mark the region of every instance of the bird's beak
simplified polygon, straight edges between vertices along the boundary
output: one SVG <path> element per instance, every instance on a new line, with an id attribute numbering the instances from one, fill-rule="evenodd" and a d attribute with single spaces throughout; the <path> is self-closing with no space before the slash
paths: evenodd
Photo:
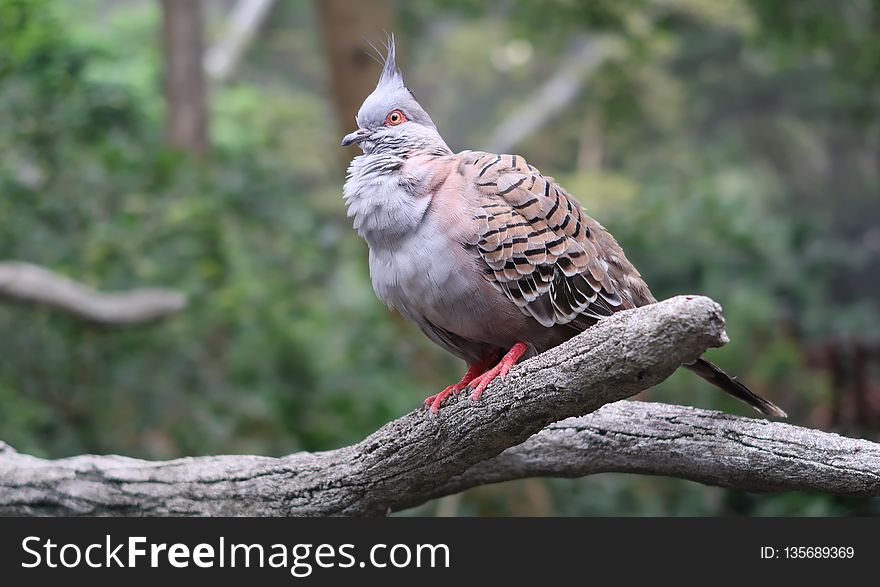
<path id="1" fill-rule="evenodd" d="M 352 144 L 358 144 L 369 137 L 372 133 L 372 131 L 368 129 L 364 128 L 359 128 L 359 129 L 347 135 L 342 139 L 341 146 L 348 146 Z"/>

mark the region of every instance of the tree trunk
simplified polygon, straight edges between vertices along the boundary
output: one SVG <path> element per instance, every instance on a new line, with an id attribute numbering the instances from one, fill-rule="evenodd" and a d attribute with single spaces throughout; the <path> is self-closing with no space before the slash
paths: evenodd
<path id="1" fill-rule="evenodd" d="M 163 50 L 165 70 L 165 92 L 167 111 L 167 139 L 170 145 L 197 156 L 203 155 L 208 150 L 206 93 L 203 63 L 202 8 L 201 0 L 162 0 L 163 22 Z"/>
<path id="2" fill-rule="evenodd" d="M 355 128 L 355 117 L 362 102 L 374 89 L 378 79 L 379 67 L 369 55 L 372 50 L 367 40 L 377 45 L 384 41 L 386 34 L 392 31 L 394 19 L 392 4 L 389 0 L 362 0 L 355 2 L 348 0 L 317 0 L 315 4 L 319 18 L 321 33 L 329 61 L 331 75 L 330 84 L 341 137 Z M 355 146 L 341 151 L 346 162 L 350 159 Z"/>

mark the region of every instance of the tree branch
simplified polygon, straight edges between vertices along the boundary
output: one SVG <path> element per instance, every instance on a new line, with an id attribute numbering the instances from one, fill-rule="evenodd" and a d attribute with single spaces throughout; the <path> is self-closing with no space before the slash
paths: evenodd
<path id="1" fill-rule="evenodd" d="M 522 444 L 508 449 L 493 459 L 478 464 L 437 490 L 432 498 L 453 494 L 475 486 L 529 477 L 578 477 L 607 472 L 635 473 L 676 477 L 706 484 L 758 492 L 801 490 L 849 496 L 880 496 L 880 444 L 777 422 L 740 417 L 715 411 L 657 403 L 621 401 L 606 406 L 586 416 L 571 418 L 552 424 Z"/>
<path id="2" fill-rule="evenodd" d="M 356 445 L 322 453 L 297 453 L 281 458 L 249 456 L 214 456 L 152 462 L 116 456 L 80 456 L 52 461 L 19 454 L 8 447 L 0 447 L 0 514 L 25 515 L 380 515 L 476 484 L 535 474 L 565 474 L 562 460 L 548 455 L 547 467 L 523 465 L 530 446 L 570 434 L 571 421 L 557 424 L 528 442 L 497 457 L 500 462 L 521 463 L 506 475 L 486 461 L 525 441 L 552 422 L 590 412 L 662 381 L 683 363 L 692 361 L 708 348 L 727 342 L 719 306 L 707 298 L 687 296 L 616 314 L 568 342 L 515 367 L 506 380 L 493 383 L 476 405 L 463 396 L 454 399 L 433 419 L 420 409 L 392 422 Z M 693 462 L 704 464 L 691 470 L 686 467 L 687 442 L 680 440 L 681 461 L 675 461 L 661 448 L 650 448 L 651 441 L 662 445 L 663 428 L 675 423 L 661 417 L 655 440 L 643 439 L 644 449 L 662 455 L 655 471 L 638 460 L 631 470 L 688 476 L 709 482 L 727 478 L 731 486 L 739 486 L 735 475 L 705 473 L 710 432 L 703 432 L 694 444 Z M 751 426 L 773 426 L 765 430 L 786 430 L 775 424 L 763 424 L 743 418 L 730 420 L 730 426 L 745 431 L 741 438 L 746 440 Z M 839 488 L 857 484 L 858 474 L 848 466 L 839 466 Z M 755 472 L 746 485 L 777 487 L 776 481 L 761 480 L 768 468 L 752 466 Z M 615 436 L 626 446 L 627 416 L 618 413 Z M 753 451 L 754 458 L 783 458 L 776 449 Z M 792 428 L 790 443 L 819 433 Z M 877 475 L 877 456 L 866 462 L 864 476 Z M 628 423 L 633 429 L 648 430 L 648 421 Z M 803 455 L 822 452 L 806 441 Z M 865 454 L 877 455 L 876 445 L 864 443 Z M 682 471 L 663 463 L 664 459 L 681 464 Z M 604 463 L 610 467 L 615 456 L 608 454 Z M 808 471 L 803 477 L 805 485 L 812 478 Z"/>
<path id="3" fill-rule="evenodd" d="M 206 72 L 216 80 L 220 82 L 225 82 L 232 76 L 247 48 L 256 35 L 260 27 L 274 4 L 274 0 L 238 0 L 229 16 L 225 33 L 216 44 L 206 51 L 204 61 Z"/>
<path id="4" fill-rule="evenodd" d="M 107 324 L 133 324 L 153 320 L 182 310 L 186 304 L 186 297 L 178 292 L 161 289 L 143 289 L 122 293 L 101 293 L 42 267 L 22 262 L 0 262 L 0 298 L 5 297 L 14 300 L 44 305 L 73 315 L 86 320 Z"/>

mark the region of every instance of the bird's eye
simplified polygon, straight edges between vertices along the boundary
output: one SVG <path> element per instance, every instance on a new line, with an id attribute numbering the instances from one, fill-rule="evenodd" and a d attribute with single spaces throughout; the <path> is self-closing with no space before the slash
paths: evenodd
<path id="1" fill-rule="evenodd" d="M 396 109 L 388 113 L 385 120 L 385 124 L 392 126 L 398 125 L 406 121 L 407 119 L 403 113 L 400 110 Z"/>

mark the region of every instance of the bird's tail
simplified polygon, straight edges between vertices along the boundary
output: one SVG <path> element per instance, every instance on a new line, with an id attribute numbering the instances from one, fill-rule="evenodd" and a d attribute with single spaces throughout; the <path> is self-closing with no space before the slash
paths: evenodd
<path id="1" fill-rule="evenodd" d="M 716 365 L 704 359 L 700 358 L 694 362 L 684 366 L 705 380 L 732 396 L 744 402 L 763 414 L 776 417 L 786 418 L 787 414 L 781 409 L 769 401 L 757 395 L 746 386 L 730 376 Z"/>

